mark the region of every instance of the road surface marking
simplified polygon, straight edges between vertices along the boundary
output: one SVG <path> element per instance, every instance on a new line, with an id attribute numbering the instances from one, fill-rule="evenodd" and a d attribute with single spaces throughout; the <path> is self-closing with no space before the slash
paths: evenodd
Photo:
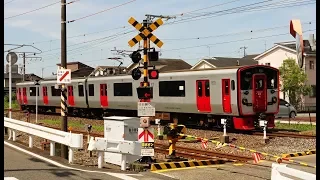
<path id="1" fill-rule="evenodd" d="M 114 173 L 98 171 L 94 171 L 79 169 L 66 166 L 54 161 L 31 152 L 19 147 L 5 141 L 4 140 L 4 144 L 11 147 L 15 149 L 23 152 L 30 155 L 42 160 L 47 161 L 47 162 L 59 167 L 63 168 L 68 169 L 85 172 L 96 173 L 100 173 L 105 174 L 116 177 L 120 179 L 127 180 L 139 180 L 137 179 L 129 176 L 127 176 L 131 174 Z M 138 174 L 134 176 L 139 176 Z M 18 180 L 16 179 L 11 179 L 14 180 Z M 142 176 L 141 173 L 140 176 Z"/>
<path id="2" fill-rule="evenodd" d="M 4 180 L 20 180 L 14 177 L 4 177 Z"/>

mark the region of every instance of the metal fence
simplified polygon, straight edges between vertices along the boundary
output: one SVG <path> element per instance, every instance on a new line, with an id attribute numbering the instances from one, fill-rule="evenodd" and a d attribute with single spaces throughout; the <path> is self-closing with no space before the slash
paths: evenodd
<path id="1" fill-rule="evenodd" d="M 297 111 L 300 113 L 310 113 L 308 112 L 312 113 L 316 113 L 316 103 L 303 103 L 305 104 L 301 104 L 296 107 Z"/>

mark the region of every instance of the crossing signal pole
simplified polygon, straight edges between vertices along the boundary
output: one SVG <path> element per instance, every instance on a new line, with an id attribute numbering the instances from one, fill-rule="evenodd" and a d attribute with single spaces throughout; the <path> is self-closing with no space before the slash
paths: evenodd
<path id="1" fill-rule="evenodd" d="M 140 128 L 144 128 L 143 129 L 145 133 L 149 131 L 148 129 L 150 126 L 150 116 L 155 116 L 155 108 L 150 101 L 153 97 L 153 90 L 150 86 L 148 75 L 152 79 L 158 79 L 159 73 L 154 66 L 152 70 L 148 71 L 149 65 L 149 60 L 153 61 L 157 61 L 159 58 L 159 54 L 154 50 L 156 48 L 150 48 L 150 41 L 152 41 L 157 47 L 162 48 L 163 42 L 151 33 L 163 24 L 162 17 L 163 16 L 145 15 L 147 16 L 143 23 L 141 24 L 132 17 L 127 21 L 140 32 L 128 42 L 129 46 L 132 47 L 138 43 L 143 39 L 143 50 L 139 49 L 140 47 L 130 55 L 130 57 L 135 65 L 141 61 L 141 56 L 140 51 L 143 51 L 143 80 L 137 90 L 138 98 L 141 100 L 138 104 L 138 116 L 140 116 Z M 142 145 L 141 155 L 143 156 L 144 161 L 152 161 L 151 156 L 154 156 L 154 149 L 150 152 L 147 148 Z M 141 76 L 141 72 L 138 65 L 138 67 L 132 70 L 132 78 L 135 80 L 139 80 Z M 152 17 L 160 17 L 156 21 L 152 23 Z M 148 108 L 150 111 L 143 111 L 144 108 Z M 148 144 L 155 142 L 144 142 Z M 153 49 L 153 51 L 149 50 Z"/>

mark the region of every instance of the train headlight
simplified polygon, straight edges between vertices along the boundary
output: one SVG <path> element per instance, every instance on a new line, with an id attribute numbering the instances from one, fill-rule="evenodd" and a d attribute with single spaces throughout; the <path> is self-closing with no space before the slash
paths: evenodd
<path id="1" fill-rule="evenodd" d="M 242 104 L 247 105 L 248 104 L 248 100 L 245 98 L 242 99 Z"/>
<path id="2" fill-rule="evenodd" d="M 272 103 L 276 103 L 277 101 L 277 97 L 272 97 Z"/>

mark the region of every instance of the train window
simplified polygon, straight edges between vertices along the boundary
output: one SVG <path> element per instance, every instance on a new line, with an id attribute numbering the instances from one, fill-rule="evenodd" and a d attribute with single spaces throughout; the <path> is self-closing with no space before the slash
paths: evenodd
<path id="1" fill-rule="evenodd" d="M 159 96 L 176 97 L 185 97 L 185 81 L 160 81 L 159 84 Z"/>
<path id="2" fill-rule="evenodd" d="M 225 94 L 228 95 L 229 95 L 229 81 L 227 80 L 226 79 L 224 83 L 225 85 Z"/>
<path id="3" fill-rule="evenodd" d="M 89 84 L 89 96 L 94 96 L 94 84 Z"/>
<path id="4" fill-rule="evenodd" d="M 197 85 L 197 89 L 198 93 L 197 91 L 198 97 L 202 97 L 202 82 L 200 81 L 198 81 Z"/>
<path id="5" fill-rule="evenodd" d="M 30 87 L 29 90 L 30 92 L 30 96 L 36 96 L 36 87 Z M 40 93 L 39 92 L 39 88 L 37 88 L 38 92 L 37 96 L 38 94 L 38 97 Z"/>
<path id="6" fill-rule="evenodd" d="M 54 96 L 61 96 L 61 90 L 60 89 L 56 89 L 55 86 L 51 86 L 51 95 Z"/>
<path id="7" fill-rule="evenodd" d="M 83 85 L 78 85 L 78 95 L 79 97 L 83 97 L 84 95 L 84 90 Z"/>
<path id="8" fill-rule="evenodd" d="M 133 93 L 132 88 L 132 83 L 114 83 L 114 96 L 132 96 Z"/>
<path id="9" fill-rule="evenodd" d="M 235 90 L 235 81 L 233 79 L 231 82 L 231 90 Z"/>
<path id="10" fill-rule="evenodd" d="M 264 81 L 260 79 L 256 80 L 255 84 L 256 82 L 256 90 L 263 90 L 264 88 Z"/>
<path id="11" fill-rule="evenodd" d="M 205 95 L 206 97 L 210 97 L 210 86 L 209 81 L 206 81 L 205 84 Z"/>

